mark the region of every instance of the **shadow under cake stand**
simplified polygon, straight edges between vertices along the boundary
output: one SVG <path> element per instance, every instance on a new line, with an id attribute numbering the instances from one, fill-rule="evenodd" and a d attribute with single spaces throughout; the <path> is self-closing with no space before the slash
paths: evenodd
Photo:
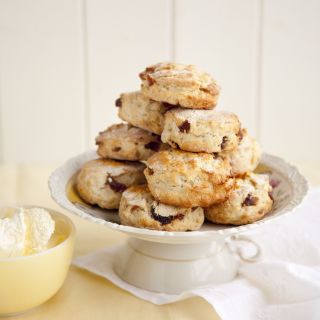
<path id="1" fill-rule="evenodd" d="M 238 260 L 228 244 L 229 239 L 233 238 L 250 242 L 250 239 L 239 234 L 273 221 L 293 211 L 302 201 L 308 190 L 308 184 L 305 178 L 299 173 L 297 169 L 278 157 L 263 153 L 261 163 L 256 171 L 265 173 L 280 184 L 273 190 L 274 203 L 272 211 L 261 220 L 252 224 L 235 227 L 231 226 L 216 225 L 206 222 L 199 231 L 185 232 L 176 232 L 158 231 L 120 225 L 117 210 L 105 210 L 85 204 L 78 195 L 75 188 L 75 177 L 84 163 L 98 157 L 96 152 L 92 150 L 72 158 L 53 172 L 49 179 L 49 186 L 52 198 L 62 207 L 79 216 L 90 221 L 127 234 L 129 238 L 118 250 L 113 263 L 114 269 L 120 278 L 137 287 L 151 291 L 175 294 L 213 283 L 220 283 L 232 280 L 238 272 Z M 255 256 L 259 254 L 259 247 Z"/>

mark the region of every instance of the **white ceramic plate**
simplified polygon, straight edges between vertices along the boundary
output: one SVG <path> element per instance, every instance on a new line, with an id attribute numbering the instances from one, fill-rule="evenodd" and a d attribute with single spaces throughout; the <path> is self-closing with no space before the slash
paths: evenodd
<path id="1" fill-rule="evenodd" d="M 93 159 L 98 158 L 96 152 L 92 150 L 72 158 L 53 172 L 49 180 L 49 187 L 53 198 L 59 205 L 81 217 L 88 220 L 105 226 L 112 229 L 126 233 L 134 237 L 150 241 L 170 243 L 193 243 L 210 239 L 215 240 L 229 236 L 233 234 L 249 230 L 283 216 L 291 212 L 300 204 L 307 193 L 308 189 L 308 184 L 306 180 L 299 172 L 296 168 L 278 157 L 267 154 L 263 154 L 261 164 L 257 171 L 269 174 L 271 179 L 280 183 L 273 191 L 273 196 L 275 201 L 272 211 L 261 220 L 252 224 L 235 227 L 231 226 L 217 225 L 207 222 L 203 225 L 199 231 L 185 232 L 172 232 L 151 230 L 126 226 L 119 224 L 117 212 L 113 210 L 104 210 L 94 206 L 85 205 L 70 195 L 70 188 L 73 189 L 73 178 L 85 162 Z"/>

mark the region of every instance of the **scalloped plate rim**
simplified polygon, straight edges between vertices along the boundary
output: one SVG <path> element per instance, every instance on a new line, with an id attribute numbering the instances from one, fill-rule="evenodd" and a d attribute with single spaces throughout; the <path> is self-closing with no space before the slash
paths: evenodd
<path id="1" fill-rule="evenodd" d="M 78 208 L 67 198 L 65 190 L 66 184 L 63 185 L 63 192 L 58 187 L 59 181 L 64 171 L 73 167 L 78 163 L 83 162 L 84 159 L 89 161 L 90 159 L 99 158 L 94 149 L 90 150 L 67 160 L 64 164 L 53 171 L 49 178 L 48 183 L 51 195 L 55 202 L 65 209 L 82 218 L 92 222 L 106 226 L 114 230 L 126 233 L 137 237 L 148 238 L 163 238 L 168 240 L 168 238 L 187 238 L 191 240 L 191 238 L 206 238 L 223 237 L 250 230 L 270 222 L 287 215 L 297 209 L 301 204 L 309 189 L 309 184 L 305 177 L 299 172 L 297 168 L 281 158 L 267 153 L 263 153 L 261 163 L 264 164 L 273 161 L 276 165 L 268 163 L 267 166 L 277 171 L 286 176 L 291 183 L 290 185 L 293 191 L 293 196 L 291 200 L 283 209 L 278 212 L 276 216 L 266 217 L 254 223 L 240 226 L 228 227 L 218 230 L 195 231 L 189 232 L 174 232 L 153 230 L 133 227 L 119 224 L 95 217 Z M 76 169 L 68 176 L 67 183 L 74 173 L 75 175 Z M 284 170 L 280 170 L 279 166 L 286 169 L 290 174 L 285 174 Z M 293 183 L 294 177 L 298 184 Z"/>

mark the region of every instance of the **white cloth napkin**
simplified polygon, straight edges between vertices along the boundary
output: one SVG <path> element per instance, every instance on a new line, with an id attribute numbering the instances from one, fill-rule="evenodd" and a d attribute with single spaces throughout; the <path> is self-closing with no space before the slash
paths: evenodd
<path id="1" fill-rule="evenodd" d="M 262 247 L 263 257 L 259 263 L 243 263 L 240 268 L 239 276 L 234 280 L 225 284 L 201 288 L 177 295 L 162 294 L 151 292 L 137 288 L 121 280 L 114 272 L 112 268 L 113 256 L 117 248 L 114 246 L 74 259 L 74 265 L 106 278 L 114 284 L 140 298 L 159 305 L 170 303 L 194 296 L 200 296 L 213 306 L 223 320 L 272 320 L 284 319 L 297 320 L 304 319 L 313 320 L 320 319 L 320 189 L 312 189 L 300 208 L 290 215 L 272 223 L 266 225 L 250 233 L 250 237 Z"/>

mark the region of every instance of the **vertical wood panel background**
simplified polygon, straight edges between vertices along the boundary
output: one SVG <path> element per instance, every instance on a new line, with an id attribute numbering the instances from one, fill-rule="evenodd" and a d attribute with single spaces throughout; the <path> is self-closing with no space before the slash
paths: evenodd
<path id="1" fill-rule="evenodd" d="M 241 1 L 231 0 L 135 0 L 0 0 L 0 163 L 29 163 L 56 164 L 75 154 L 94 146 L 94 138 L 97 132 L 118 121 L 114 101 L 120 93 L 139 89 L 138 73 L 148 64 L 166 60 L 195 64 L 213 74 L 221 84 L 222 91 L 219 109 L 227 109 L 236 112 L 250 132 L 260 138 L 265 150 L 278 154 L 291 160 L 320 159 L 320 150 L 317 146 L 320 130 L 317 120 L 320 116 L 318 87 L 320 82 L 320 2 L 316 0 L 245 0 Z"/>
<path id="2" fill-rule="evenodd" d="M 96 0 L 87 0 L 86 5 L 87 12 L 88 60 L 89 98 L 90 114 L 89 118 L 90 138 L 92 144 L 97 133 L 111 124 L 120 121 L 117 117 L 117 109 L 114 104 L 121 92 L 140 90 L 140 81 L 138 75 L 146 65 L 159 61 L 172 60 L 171 35 L 171 0 L 160 1 L 154 0 L 137 0 L 133 1 L 121 0 L 114 1 Z"/>
<path id="3" fill-rule="evenodd" d="M 1 109 L 1 140 L 2 160 L 7 163 L 21 162 L 30 163 L 50 163 L 62 161 L 64 157 L 69 156 L 84 150 L 84 138 L 86 134 L 84 120 L 83 81 L 81 25 L 81 10 L 80 3 L 76 0 L 43 0 L 0 0 L 0 81 Z"/>
<path id="4" fill-rule="evenodd" d="M 320 158 L 320 128 L 319 124 L 320 112 L 320 1 L 316 0 L 305 1 L 301 0 L 275 0 L 271 1 L 265 1 L 263 22 L 262 73 L 261 102 L 261 141 L 265 150 L 290 159 Z"/>
<path id="5" fill-rule="evenodd" d="M 226 109 L 237 113 L 244 124 L 252 133 L 256 135 L 257 101 L 256 93 L 257 87 L 257 74 L 259 22 L 259 0 L 245 0 L 241 1 L 227 0 L 223 1 L 217 0 L 208 1 L 204 0 L 176 0 L 176 31 L 175 56 L 177 61 L 196 64 L 211 73 L 218 81 L 222 88 L 218 109 Z"/>

